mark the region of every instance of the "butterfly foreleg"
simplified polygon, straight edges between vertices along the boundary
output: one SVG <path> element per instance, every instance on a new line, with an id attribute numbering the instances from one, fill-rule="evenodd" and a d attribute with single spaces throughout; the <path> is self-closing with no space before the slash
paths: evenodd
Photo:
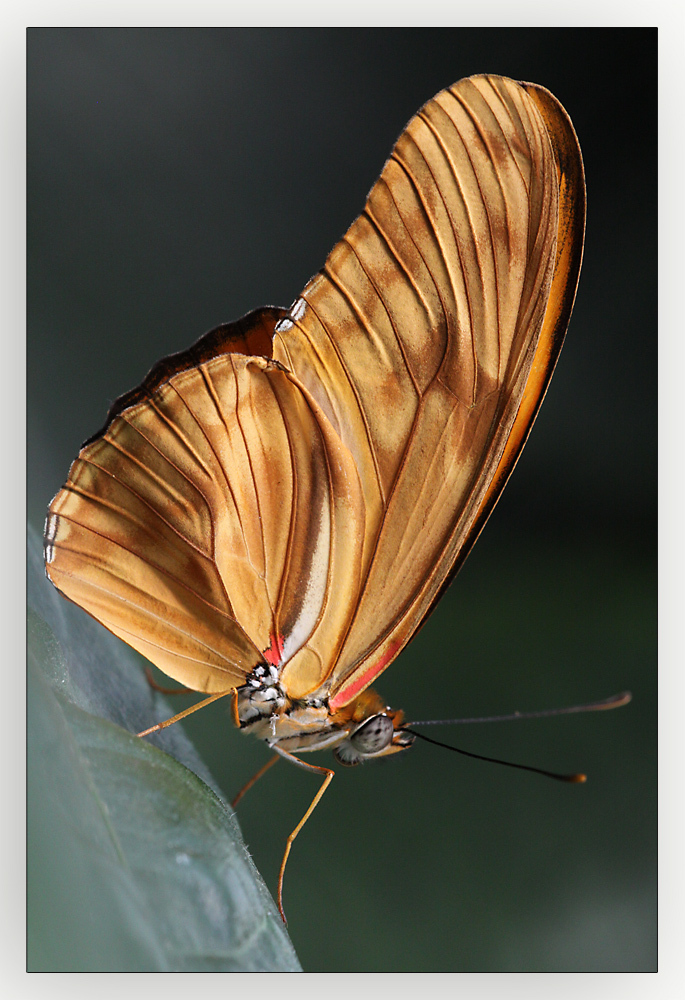
<path id="1" fill-rule="evenodd" d="M 138 737 L 143 737 L 160 730 L 166 728 L 198 710 L 227 695 L 232 694 L 234 689 L 232 688 L 228 690 L 216 693 L 184 710 L 176 715 L 137 734 Z"/>

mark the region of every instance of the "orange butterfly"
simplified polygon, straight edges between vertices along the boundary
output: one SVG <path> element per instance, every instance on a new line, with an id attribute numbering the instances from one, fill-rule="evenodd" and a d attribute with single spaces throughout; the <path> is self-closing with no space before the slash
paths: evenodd
<path id="1" fill-rule="evenodd" d="M 139 387 L 116 400 L 102 430 L 85 444 L 50 507 L 45 530 L 45 570 L 56 587 L 178 682 L 217 698 L 232 692 L 235 723 L 265 740 L 275 752 L 327 777 L 289 841 L 278 884 L 281 913 L 283 872 L 291 843 L 333 776 L 333 771 L 305 764 L 292 753 L 332 747 L 338 762 L 349 764 L 406 750 L 415 738 L 369 686 L 397 656 L 429 614 L 467 555 L 504 487 L 533 423 L 556 362 L 570 316 L 581 263 L 585 214 L 585 187 L 580 149 L 569 117 L 547 89 L 495 76 L 475 76 L 439 93 L 407 124 L 359 216 L 290 309 L 264 308 L 210 332 L 189 349 L 159 362 Z"/>

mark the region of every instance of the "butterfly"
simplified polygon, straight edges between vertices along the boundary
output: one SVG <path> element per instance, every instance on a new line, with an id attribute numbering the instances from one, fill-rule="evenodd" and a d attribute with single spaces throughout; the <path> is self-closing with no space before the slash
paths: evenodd
<path id="1" fill-rule="evenodd" d="M 437 94 L 406 125 L 359 215 L 290 309 L 265 307 L 207 333 L 190 348 L 156 364 L 140 386 L 115 400 L 102 429 L 85 443 L 48 511 L 43 542 L 47 576 L 58 589 L 172 678 L 212 699 L 231 694 L 234 721 L 283 756 L 326 778 L 288 844 L 278 883 L 281 914 L 283 873 L 290 846 L 333 776 L 333 770 L 306 764 L 296 754 L 330 747 L 343 765 L 406 751 L 414 741 L 401 711 L 390 709 L 370 685 L 397 657 L 430 613 L 473 546 L 521 452 L 550 380 L 570 317 L 581 264 L 585 217 L 584 171 L 579 145 L 567 113 L 547 89 L 497 76 L 473 76 Z"/>

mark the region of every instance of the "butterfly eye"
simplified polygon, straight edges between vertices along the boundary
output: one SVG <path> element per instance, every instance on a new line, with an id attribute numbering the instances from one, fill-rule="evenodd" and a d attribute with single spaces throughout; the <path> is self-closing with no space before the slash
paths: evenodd
<path id="1" fill-rule="evenodd" d="M 392 720 L 386 715 L 378 714 L 368 719 L 350 736 L 349 741 L 355 750 L 361 754 L 367 755 L 377 753 L 385 749 L 391 742 L 394 729 Z"/>
<path id="2" fill-rule="evenodd" d="M 346 766 L 353 766 L 362 762 L 365 757 L 378 754 L 386 750 L 393 741 L 394 726 L 391 718 L 385 714 L 376 714 L 366 720 L 342 743 L 335 749 L 334 755 L 339 764 Z"/>

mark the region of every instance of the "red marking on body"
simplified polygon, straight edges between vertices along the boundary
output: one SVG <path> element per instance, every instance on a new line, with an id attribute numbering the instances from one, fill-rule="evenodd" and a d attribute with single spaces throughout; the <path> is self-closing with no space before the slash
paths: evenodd
<path id="1" fill-rule="evenodd" d="M 335 711 L 347 704 L 366 687 L 385 669 L 398 653 L 402 644 L 400 640 L 393 641 L 377 662 L 359 675 L 349 685 L 344 685 L 338 693 L 330 700 L 329 705 L 331 711 Z"/>
<path id="2" fill-rule="evenodd" d="M 283 638 L 277 634 L 272 634 L 270 638 L 270 645 L 267 649 L 263 651 L 263 655 L 266 662 L 273 666 L 277 666 L 281 662 L 283 655 Z"/>

